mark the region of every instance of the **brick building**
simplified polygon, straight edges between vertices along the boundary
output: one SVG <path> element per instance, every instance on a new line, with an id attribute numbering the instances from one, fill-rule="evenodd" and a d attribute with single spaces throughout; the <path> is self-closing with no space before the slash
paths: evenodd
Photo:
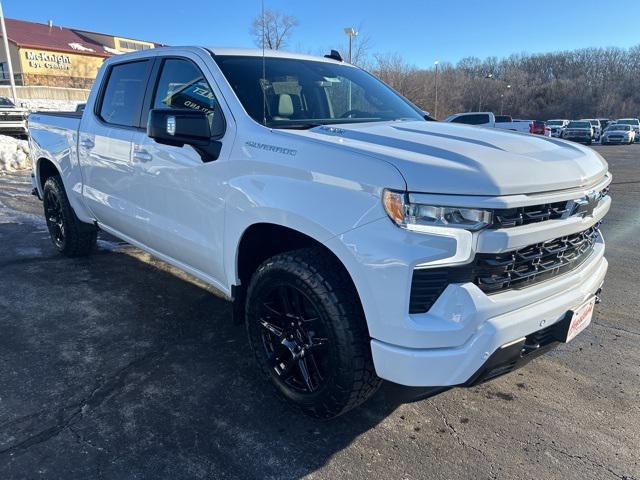
<path id="1" fill-rule="evenodd" d="M 161 46 L 154 42 L 139 40 L 112 35 L 58 26 L 51 22 L 44 24 L 12 19 L 6 19 L 7 36 L 15 79 L 17 85 L 31 86 L 35 85 L 77 88 L 90 88 L 104 59 L 112 55 Z M 4 50 L 0 48 L 0 79 L 6 84 L 9 80 L 7 62 Z"/>

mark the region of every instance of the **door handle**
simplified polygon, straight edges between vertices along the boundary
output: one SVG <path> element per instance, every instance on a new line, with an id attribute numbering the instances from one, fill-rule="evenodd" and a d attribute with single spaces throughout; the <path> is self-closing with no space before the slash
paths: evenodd
<path id="1" fill-rule="evenodd" d="M 149 152 L 143 149 L 135 149 L 132 155 L 134 163 L 135 162 L 147 162 L 151 161 L 153 157 L 152 156 Z"/>
<path id="2" fill-rule="evenodd" d="M 80 142 L 80 146 L 86 149 L 92 149 L 95 145 L 95 144 L 90 138 L 84 137 Z"/>

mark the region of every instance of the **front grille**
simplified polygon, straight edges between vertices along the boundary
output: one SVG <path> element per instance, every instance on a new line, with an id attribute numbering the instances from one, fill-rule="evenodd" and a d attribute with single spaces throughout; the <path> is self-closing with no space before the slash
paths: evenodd
<path id="1" fill-rule="evenodd" d="M 21 115 L 3 115 L 1 116 L 0 117 L 0 122 L 4 121 L 8 122 L 12 122 L 23 121 L 24 117 Z"/>
<path id="2" fill-rule="evenodd" d="M 587 230 L 504 253 L 477 254 L 473 262 L 464 266 L 414 270 L 412 281 L 409 313 L 423 313 L 428 311 L 449 283 L 475 283 L 484 293 L 493 294 L 509 290 L 525 288 L 573 270 L 583 263 L 592 252 L 598 237 L 597 224 Z"/>
<path id="3" fill-rule="evenodd" d="M 560 274 L 575 268 L 583 262 L 591 252 L 598 236 L 598 229 L 594 226 L 585 231 L 533 245 L 515 251 L 498 254 L 477 254 L 471 268 L 471 281 L 486 293 L 494 293 L 508 289 L 522 288 Z"/>
<path id="4" fill-rule="evenodd" d="M 507 209 L 495 209 L 493 212 L 493 223 L 488 227 L 494 229 L 503 228 L 508 228 L 540 222 L 570 217 L 573 214 L 575 202 L 571 201 L 564 201 Z M 599 192 L 601 199 L 609 194 L 609 189 L 608 187 Z"/>
<path id="5" fill-rule="evenodd" d="M 565 201 L 540 205 L 530 206 L 508 209 L 498 209 L 494 211 L 493 220 L 491 228 L 507 228 L 554 219 L 558 219 L 569 212 L 570 206 L 570 202 Z"/>

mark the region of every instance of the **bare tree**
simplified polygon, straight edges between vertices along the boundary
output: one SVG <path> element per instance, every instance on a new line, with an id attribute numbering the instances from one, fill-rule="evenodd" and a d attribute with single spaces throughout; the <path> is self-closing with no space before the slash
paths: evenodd
<path id="1" fill-rule="evenodd" d="M 625 117 L 637 117 L 640 113 L 640 50 L 640 45 L 629 49 L 610 48 L 600 49 L 594 48 L 570 51 L 528 55 L 524 54 L 513 55 L 503 59 L 489 58 L 484 60 L 472 57 L 461 59 L 457 65 L 440 64 L 438 108 L 441 118 L 452 113 L 477 110 L 480 106 L 484 110 L 510 114 L 516 117 L 538 119 L 562 118 Z M 371 70 L 386 82 L 424 110 L 432 110 L 434 101 L 434 70 L 412 67 L 398 54 L 377 55 Z"/>
<path id="2" fill-rule="evenodd" d="M 264 14 L 259 14 L 253 19 L 250 31 L 256 45 L 261 48 L 263 47 L 268 49 L 277 50 L 285 47 L 291 36 L 294 28 L 298 26 L 299 22 L 297 18 L 293 16 L 269 9 L 265 9 Z"/>

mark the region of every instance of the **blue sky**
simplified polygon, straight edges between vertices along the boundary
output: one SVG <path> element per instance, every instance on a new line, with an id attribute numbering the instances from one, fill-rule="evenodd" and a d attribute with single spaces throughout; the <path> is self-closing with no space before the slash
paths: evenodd
<path id="1" fill-rule="evenodd" d="M 530 53 L 589 47 L 628 47 L 640 43 L 640 2 L 541 0 L 442 1 L 438 0 L 265 0 L 266 7 L 292 14 L 300 20 L 290 45 L 293 50 L 317 53 L 333 45 L 344 43 L 343 27 L 354 25 L 370 37 L 373 52 L 398 52 L 410 63 L 420 66 L 429 66 L 436 60 L 454 62 L 466 56 L 506 56 L 512 53 Z M 43 22 L 52 19 L 55 24 L 87 29 L 176 45 L 193 44 L 246 47 L 254 46 L 248 30 L 251 20 L 260 10 L 260 0 L 108 0 L 1 0 L 7 17 Z M 609 3 L 621 8 L 615 17 L 606 7 Z"/>

